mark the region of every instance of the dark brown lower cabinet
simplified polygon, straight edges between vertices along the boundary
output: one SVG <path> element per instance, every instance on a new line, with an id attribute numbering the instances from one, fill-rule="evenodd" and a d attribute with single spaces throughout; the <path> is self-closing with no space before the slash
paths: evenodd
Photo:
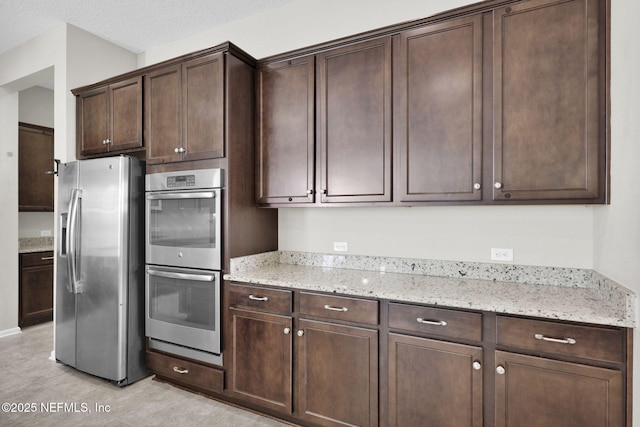
<path id="1" fill-rule="evenodd" d="M 478 427 L 483 426 L 483 366 L 482 362 L 483 350 L 479 347 L 390 333 L 389 338 L 389 426 Z"/>
<path id="2" fill-rule="evenodd" d="M 299 416 L 302 420 L 324 426 L 378 426 L 378 330 L 300 319 L 296 338 L 297 364 L 299 379 L 298 399 Z"/>
<path id="3" fill-rule="evenodd" d="M 596 427 L 625 425 L 624 380 L 622 372 L 616 370 L 500 351 L 496 351 L 496 427 L 518 426 L 539 427 L 557 426 Z"/>
<path id="4" fill-rule="evenodd" d="M 233 353 L 232 374 L 231 382 L 233 394 L 246 401 L 283 412 L 291 415 L 292 407 L 292 318 L 287 316 L 231 308 Z"/>
<path id="5" fill-rule="evenodd" d="M 18 323 L 20 327 L 24 327 L 53 320 L 53 252 L 48 251 L 46 252 L 24 253 L 20 255 L 20 276 L 19 299 L 19 316 Z"/>

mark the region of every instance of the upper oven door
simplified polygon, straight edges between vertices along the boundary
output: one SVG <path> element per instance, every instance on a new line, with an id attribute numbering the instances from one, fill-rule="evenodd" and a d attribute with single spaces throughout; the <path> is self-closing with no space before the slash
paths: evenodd
<path id="1" fill-rule="evenodd" d="M 221 244 L 221 189 L 208 189 L 207 190 L 150 192 L 146 194 L 146 263 L 151 264 L 204 269 L 211 270 L 220 270 L 222 253 Z"/>

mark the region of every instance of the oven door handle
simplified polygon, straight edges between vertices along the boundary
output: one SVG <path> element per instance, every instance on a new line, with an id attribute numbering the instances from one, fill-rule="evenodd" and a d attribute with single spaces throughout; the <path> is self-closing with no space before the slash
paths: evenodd
<path id="1" fill-rule="evenodd" d="M 147 270 L 148 274 L 161 277 L 184 280 L 212 282 L 216 279 L 214 275 L 203 274 L 183 273 L 165 271 L 148 268 Z"/>
<path id="2" fill-rule="evenodd" d="M 145 195 L 148 200 L 156 200 L 179 199 L 211 199 L 215 198 L 215 192 L 211 191 L 207 192 L 156 192 Z"/>

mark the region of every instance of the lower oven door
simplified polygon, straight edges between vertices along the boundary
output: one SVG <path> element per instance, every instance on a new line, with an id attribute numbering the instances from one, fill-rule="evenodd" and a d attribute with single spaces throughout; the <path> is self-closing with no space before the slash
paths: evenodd
<path id="1" fill-rule="evenodd" d="M 209 271 L 155 266 L 147 265 L 146 270 L 146 335 L 151 338 L 220 355 L 220 273 L 216 271 Z"/>

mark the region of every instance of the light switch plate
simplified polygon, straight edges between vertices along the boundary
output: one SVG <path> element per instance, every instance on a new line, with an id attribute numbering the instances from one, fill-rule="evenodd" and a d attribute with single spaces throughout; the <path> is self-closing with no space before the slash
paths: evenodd
<path id="1" fill-rule="evenodd" d="M 344 252 L 348 251 L 348 243 L 346 242 L 333 242 L 333 247 L 334 251 L 344 251 Z"/>

